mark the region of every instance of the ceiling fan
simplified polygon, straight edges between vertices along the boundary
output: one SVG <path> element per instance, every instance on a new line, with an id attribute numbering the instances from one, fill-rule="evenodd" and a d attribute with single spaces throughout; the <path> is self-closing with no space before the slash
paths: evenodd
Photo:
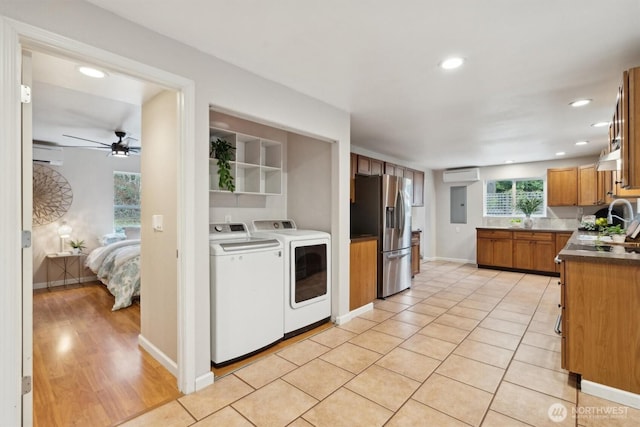
<path id="1" fill-rule="evenodd" d="M 138 141 L 135 138 L 126 136 L 126 132 L 117 129 L 114 133 L 119 140 L 110 144 L 65 134 L 62 136 L 90 142 L 101 145 L 99 147 L 93 146 L 72 146 L 76 148 L 90 148 L 111 149 L 111 156 L 122 157 L 128 157 L 130 152 L 132 153 L 139 154 L 141 150 L 141 147 L 129 147 L 129 140 Z"/>

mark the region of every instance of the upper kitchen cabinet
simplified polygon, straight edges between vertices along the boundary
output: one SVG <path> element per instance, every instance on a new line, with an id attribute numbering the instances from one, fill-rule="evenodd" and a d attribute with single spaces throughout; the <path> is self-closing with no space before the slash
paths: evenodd
<path id="1" fill-rule="evenodd" d="M 235 187 L 235 193 L 244 194 L 282 195 L 282 166 L 283 150 L 280 142 L 218 128 L 210 127 L 210 139 L 219 138 L 225 140 L 235 148 L 234 157 L 231 162 L 231 174 L 234 179 Z M 218 183 L 218 170 L 217 159 L 210 157 L 210 191 L 227 191 L 220 189 Z"/>
<path id="2" fill-rule="evenodd" d="M 413 170 L 413 195 L 412 206 L 424 206 L 424 172 Z"/>
<path id="3" fill-rule="evenodd" d="M 578 168 L 573 167 L 561 168 L 547 169 L 547 206 L 576 206 L 578 203 Z"/>
<path id="4" fill-rule="evenodd" d="M 586 165 L 582 165 L 578 167 L 578 206 L 600 205 L 606 203 L 605 194 L 606 196 L 605 185 L 605 173 L 596 171 L 596 164 L 590 164 Z"/>
<path id="5" fill-rule="evenodd" d="M 640 86 L 640 66 L 624 72 L 622 82 L 619 88 L 618 97 L 613 120 L 609 130 L 611 151 L 620 149 L 621 167 L 619 178 L 620 182 L 620 187 L 628 189 L 640 189 Z"/>
<path id="6" fill-rule="evenodd" d="M 407 168 L 398 165 L 387 162 L 385 162 L 384 166 L 385 174 L 390 175 L 398 176 L 400 177 L 404 177 L 405 169 Z"/>
<path id="7" fill-rule="evenodd" d="M 375 159 L 365 156 L 357 155 L 357 166 L 356 173 L 363 175 L 383 175 L 383 161 Z"/>

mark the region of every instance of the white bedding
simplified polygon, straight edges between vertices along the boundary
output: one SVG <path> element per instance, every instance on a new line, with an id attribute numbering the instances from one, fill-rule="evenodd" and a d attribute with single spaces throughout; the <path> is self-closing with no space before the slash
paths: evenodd
<path id="1" fill-rule="evenodd" d="M 96 274 L 100 281 L 106 285 L 109 290 L 115 297 L 115 302 L 112 310 L 117 310 L 131 305 L 133 296 L 139 296 L 140 292 L 140 240 L 123 240 L 104 246 L 95 249 L 88 255 L 85 264 L 89 268 Z"/>

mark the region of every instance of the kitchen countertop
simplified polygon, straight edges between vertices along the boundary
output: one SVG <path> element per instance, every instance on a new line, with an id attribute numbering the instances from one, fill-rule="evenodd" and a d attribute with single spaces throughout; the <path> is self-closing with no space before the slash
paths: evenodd
<path id="1" fill-rule="evenodd" d="M 599 233 L 594 231 L 575 231 L 566 245 L 558 254 L 558 258 L 562 260 L 581 261 L 604 263 L 634 265 L 640 266 L 640 243 L 638 242 L 619 244 L 608 242 L 604 242 L 597 239 Z M 594 240 L 585 240 L 580 238 L 580 236 L 589 236 Z"/>
<path id="2" fill-rule="evenodd" d="M 545 232 L 574 232 L 575 228 L 570 229 L 566 228 L 554 228 L 534 227 L 530 228 L 518 227 L 511 227 L 503 226 L 505 227 L 495 226 L 482 226 L 480 227 L 476 227 L 477 230 L 496 230 L 517 231 L 515 232 L 522 231 L 527 231 L 532 232 L 530 231 Z"/>
<path id="3" fill-rule="evenodd" d="M 352 235 L 350 238 L 351 243 L 355 243 L 360 242 L 371 240 L 378 240 L 378 237 L 374 235 Z"/>

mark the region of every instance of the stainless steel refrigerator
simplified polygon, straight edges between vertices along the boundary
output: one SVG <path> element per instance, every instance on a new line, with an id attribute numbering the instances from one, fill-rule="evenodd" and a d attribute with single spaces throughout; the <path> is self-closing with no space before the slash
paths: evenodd
<path id="1" fill-rule="evenodd" d="M 355 182 L 355 201 L 351 207 L 351 229 L 352 235 L 373 235 L 378 237 L 378 271 L 377 294 L 378 298 L 384 298 L 410 287 L 411 283 L 411 205 L 412 183 L 410 179 L 388 175 L 376 176 L 366 176 L 356 175 Z"/>

